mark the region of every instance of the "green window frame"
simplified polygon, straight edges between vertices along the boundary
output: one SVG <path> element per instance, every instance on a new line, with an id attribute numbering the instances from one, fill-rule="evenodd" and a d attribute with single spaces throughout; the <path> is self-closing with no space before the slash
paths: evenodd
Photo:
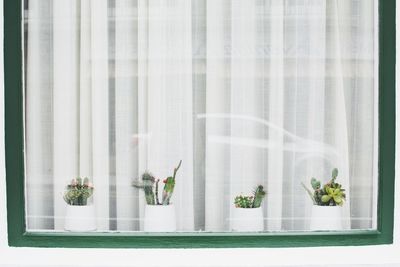
<path id="1" fill-rule="evenodd" d="M 378 167 L 379 171 L 378 196 L 378 219 L 377 230 L 358 230 L 342 232 L 306 232 L 274 233 L 186 233 L 159 234 L 141 233 L 69 233 L 27 232 L 25 224 L 24 165 L 23 95 L 22 20 L 22 0 L 4 0 L 4 62 L 5 96 L 5 142 L 8 236 L 9 246 L 18 247 L 50 247 L 101 248 L 214 248 L 261 247 L 299 247 L 322 246 L 349 246 L 387 244 L 393 243 L 395 162 L 395 31 L 395 0 L 379 0 L 379 154 Z"/>

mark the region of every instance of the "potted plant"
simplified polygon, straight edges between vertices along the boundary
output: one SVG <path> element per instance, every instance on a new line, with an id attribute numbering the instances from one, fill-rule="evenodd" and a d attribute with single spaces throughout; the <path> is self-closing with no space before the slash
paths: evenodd
<path id="1" fill-rule="evenodd" d="M 231 219 L 231 231 L 262 231 L 264 228 L 264 220 L 263 213 L 261 205 L 264 198 L 266 194 L 262 185 L 258 185 L 254 190 L 252 195 L 240 195 L 235 197 L 234 202 L 235 208 L 234 206 L 233 213 Z"/>
<path id="2" fill-rule="evenodd" d="M 133 186 L 144 191 L 146 203 L 144 215 L 144 231 L 149 232 L 172 232 L 176 231 L 176 225 L 175 206 L 170 202 L 174 191 L 176 175 L 181 165 L 182 161 L 180 161 L 178 165 L 174 170 L 173 175 L 163 180 L 164 186 L 162 194 L 162 201 L 159 200 L 159 185 L 160 179 L 156 179 L 150 172 L 144 172 L 140 180 L 136 180 L 133 182 Z"/>
<path id="3" fill-rule="evenodd" d="M 65 222 L 65 230 L 70 231 L 92 231 L 96 230 L 95 210 L 93 205 L 88 204 L 88 199 L 92 196 L 94 188 L 92 184 L 87 177 L 83 179 L 79 177 L 72 180 L 70 184 L 67 185 L 66 190 L 63 195 L 64 199 L 67 204 Z"/>
<path id="4" fill-rule="evenodd" d="M 310 230 L 342 230 L 343 228 L 342 224 L 341 207 L 345 202 L 346 197 L 345 190 L 341 187 L 343 186 L 335 181 L 338 176 L 338 169 L 334 168 L 332 171 L 332 177 L 325 185 L 321 186 L 321 182 L 315 178 L 312 178 L 311 181 L 312 190 L 308 188 L 302 182 L 302 185 L 307 192 L 313 202 L 313 206 L 312 208 L 311 215 Z"/>

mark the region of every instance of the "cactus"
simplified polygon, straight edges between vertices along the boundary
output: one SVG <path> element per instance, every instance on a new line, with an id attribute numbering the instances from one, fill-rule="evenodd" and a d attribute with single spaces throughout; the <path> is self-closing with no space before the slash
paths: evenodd
<path id="1" fill-rule="evenodd" d="M 93 193 L 94 188 L 91 182 L 90 182 L 89 178 L 85 177 L 82 182 L 82 177 L 77 177 L 76 179 L 72 179 L 71 183 L 67 185 L 66 190 L 64 193 L 63 197 L 66 203 L 69 205 L 83 206 L 87 205 L 87 199 L 91 197 Z"/>
<path id="2" fill-rule="evenodd" d="M 316 190 L 317 190 L 321 188 L 321 182 L 317 180 L 317 179 L 313 177 L 312 179 L 311 177 L 311 184 L 313 189 Z"/>
<path id="3" fill-rule="evenodd" d="M 236 196 L 234 200 L 235 207 L 240 208 L 252 208 L 252 207 L 254 203 L 254 196 L 248 196 L 238 195 L 240 196 Z"/>
<path id="4" fill-rule="evenodd" d="M 143 189 L 145 194 L 146 203 L 149 205 L 155 205 L 155 196 L 153 191 L 153 187 L 155 182 L 155 180 L 154 176 L 150 173 L 146 171 L 147 172 L 143 173 L 141 181 L 137 180 L 134 181 L 133 184 L 134 187 L 139 189 Z"/>
<path id="5" fill-rule="evenodd" d="M 138 179 L 133 181 L 132 185 L 136 188 L 144 190 L 147 205 L 168 205 L 171 198 L 174 190 L 176 174 L 179 169 L 181 165 L 182 161 L 180 161 L 178 166 L 174 170 L 173 176 L 168 178 L 163 181 L 165 183 L 163 193 L 162 199 L 162 203 L 160 203 L 158 195 L 159 183 L 160 180 L 155 178 L 152 174 L 146 171 L 142 176 L 141 180 Z"/>
<path id="6" fill-rule="evenodd" d="M 253 191 L 253 194 L 248 196 L 244 195 L 239 195 L 234 198 L 234 203 L 235 207 L 240 208 L 259 208 L 266 194 L 262 185 L 258 185 Z"/>
<path id="7" fill-rule="evenodd" d="M 176 174 L 180 167 L 182 162 L 182 160 L 181 160 L 176 168 L 174 168 L 174 172 L 172 177 L 168 177 L 162 182 L 166 185 L 164 185 L 162 200 L 162 205 L 169 205 L 173 192 L 174 191 Z"/>
<path id="8" fill-rule="evenodd" d="M 156 204 L 159 205 L 160 205 L 158 194 L 159 183 L 160 179 L 157 179 L 156 182 L 155 188 L 155 192 Z"/>
<path id="9" fill-rule="evenodd" d="M 262 185 L 258 185 L 255 189 L 253 193 L 254 195 L 252 206 L 252 208 L 257 208 L 261 206 L 262 201 L 266 194 Z"/>

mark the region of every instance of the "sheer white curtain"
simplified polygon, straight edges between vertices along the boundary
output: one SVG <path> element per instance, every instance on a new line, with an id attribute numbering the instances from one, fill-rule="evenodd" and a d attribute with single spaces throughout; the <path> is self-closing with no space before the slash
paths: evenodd
<path id="1" fill-rule="evenodd" d="M 90 176 L 95 184 L 94 202 L 99 230 L 135 231 L 142 229 L 144 195 L 131 187 L 131 181 L 147 169 L 160 178 L 168 177 L 179 160 L 183 160 L 173 199 L 177 211 L 178 231 L 228 231 L 234 195 L 249 193 L 259 183 L 267 188 L 267 197 L 264 203 L 265 230 L 304 230 L 308 228 L 311 203 L 300 184 L 315 176 L 326 182 L 333 167 L 339 168 L 339 181 L 346 188 L 348 199 L 343 210 L 347 228 L 361 229 L 374 227 L 376 163 L 374 157 L 376 138 L 375 47 L 375 12 L 373 0 L 294 1 L 200 0 L 90 0 L 29 0 L 25 6 L 26 130 L 26 180 L 28 228 L 32 230 L 49 229 L 62 230 L 65 207 L 62 196 L 66 183 L 76 176 Z"/>

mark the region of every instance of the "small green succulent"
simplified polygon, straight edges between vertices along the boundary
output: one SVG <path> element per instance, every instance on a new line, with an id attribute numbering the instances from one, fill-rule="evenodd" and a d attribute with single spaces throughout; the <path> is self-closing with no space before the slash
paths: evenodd
<path id="1" fill-rule="evenodd" d="M 328 187 L 324 189 L 327 194 L 322 196 L 321 199 L 322 202 L 327 203 L 331 202 L 332 200 L 334 201 L 336 205 L 340 205 L 341 206 L 344 202 L 345 197 L 344 192 L 340 189 L 342 188 L 334 188 Z"/>
<path id="2" fill-rule="evenodd" d="M 68 205 L 81 206 L 87 205 L 87 199 L 91 197 L 93 193 L 94 188 L 92 183 L 88 180 L 90 179 L 86 177 L 82 180 L 81 176 L 76 178 L 72 180 L 70 184 L 68 184 L 65 192 L 63 197 L 65 201 Z"/>
<path id="3" fill-rule="evenodd" d="M 240 196 L 236 196 L 234 200 L 235 207 L 240 208 L 252 208 L 253 206 L 253 201 L 254 197 L 252 196 L 248 196 L 238 195 Z"/>
<path id="4" fill-rule="evenodd" d="M 306 191 L 312 200 L 314 205 L 325 206 L 342 206 L 344 203 L 346 198 L 345 189 L 343 189 L 341 184 L 335 182 L 338 175 L 338 169 L 334 168 L 332 171 L 332 176 L 329 182 L 327 183 L 321 188 L 321 183 L 315 178 L 311 178 L 311 185 L 313 190 L 308 189 L 303 183 L 301 183 L 303 187 Z"/>

